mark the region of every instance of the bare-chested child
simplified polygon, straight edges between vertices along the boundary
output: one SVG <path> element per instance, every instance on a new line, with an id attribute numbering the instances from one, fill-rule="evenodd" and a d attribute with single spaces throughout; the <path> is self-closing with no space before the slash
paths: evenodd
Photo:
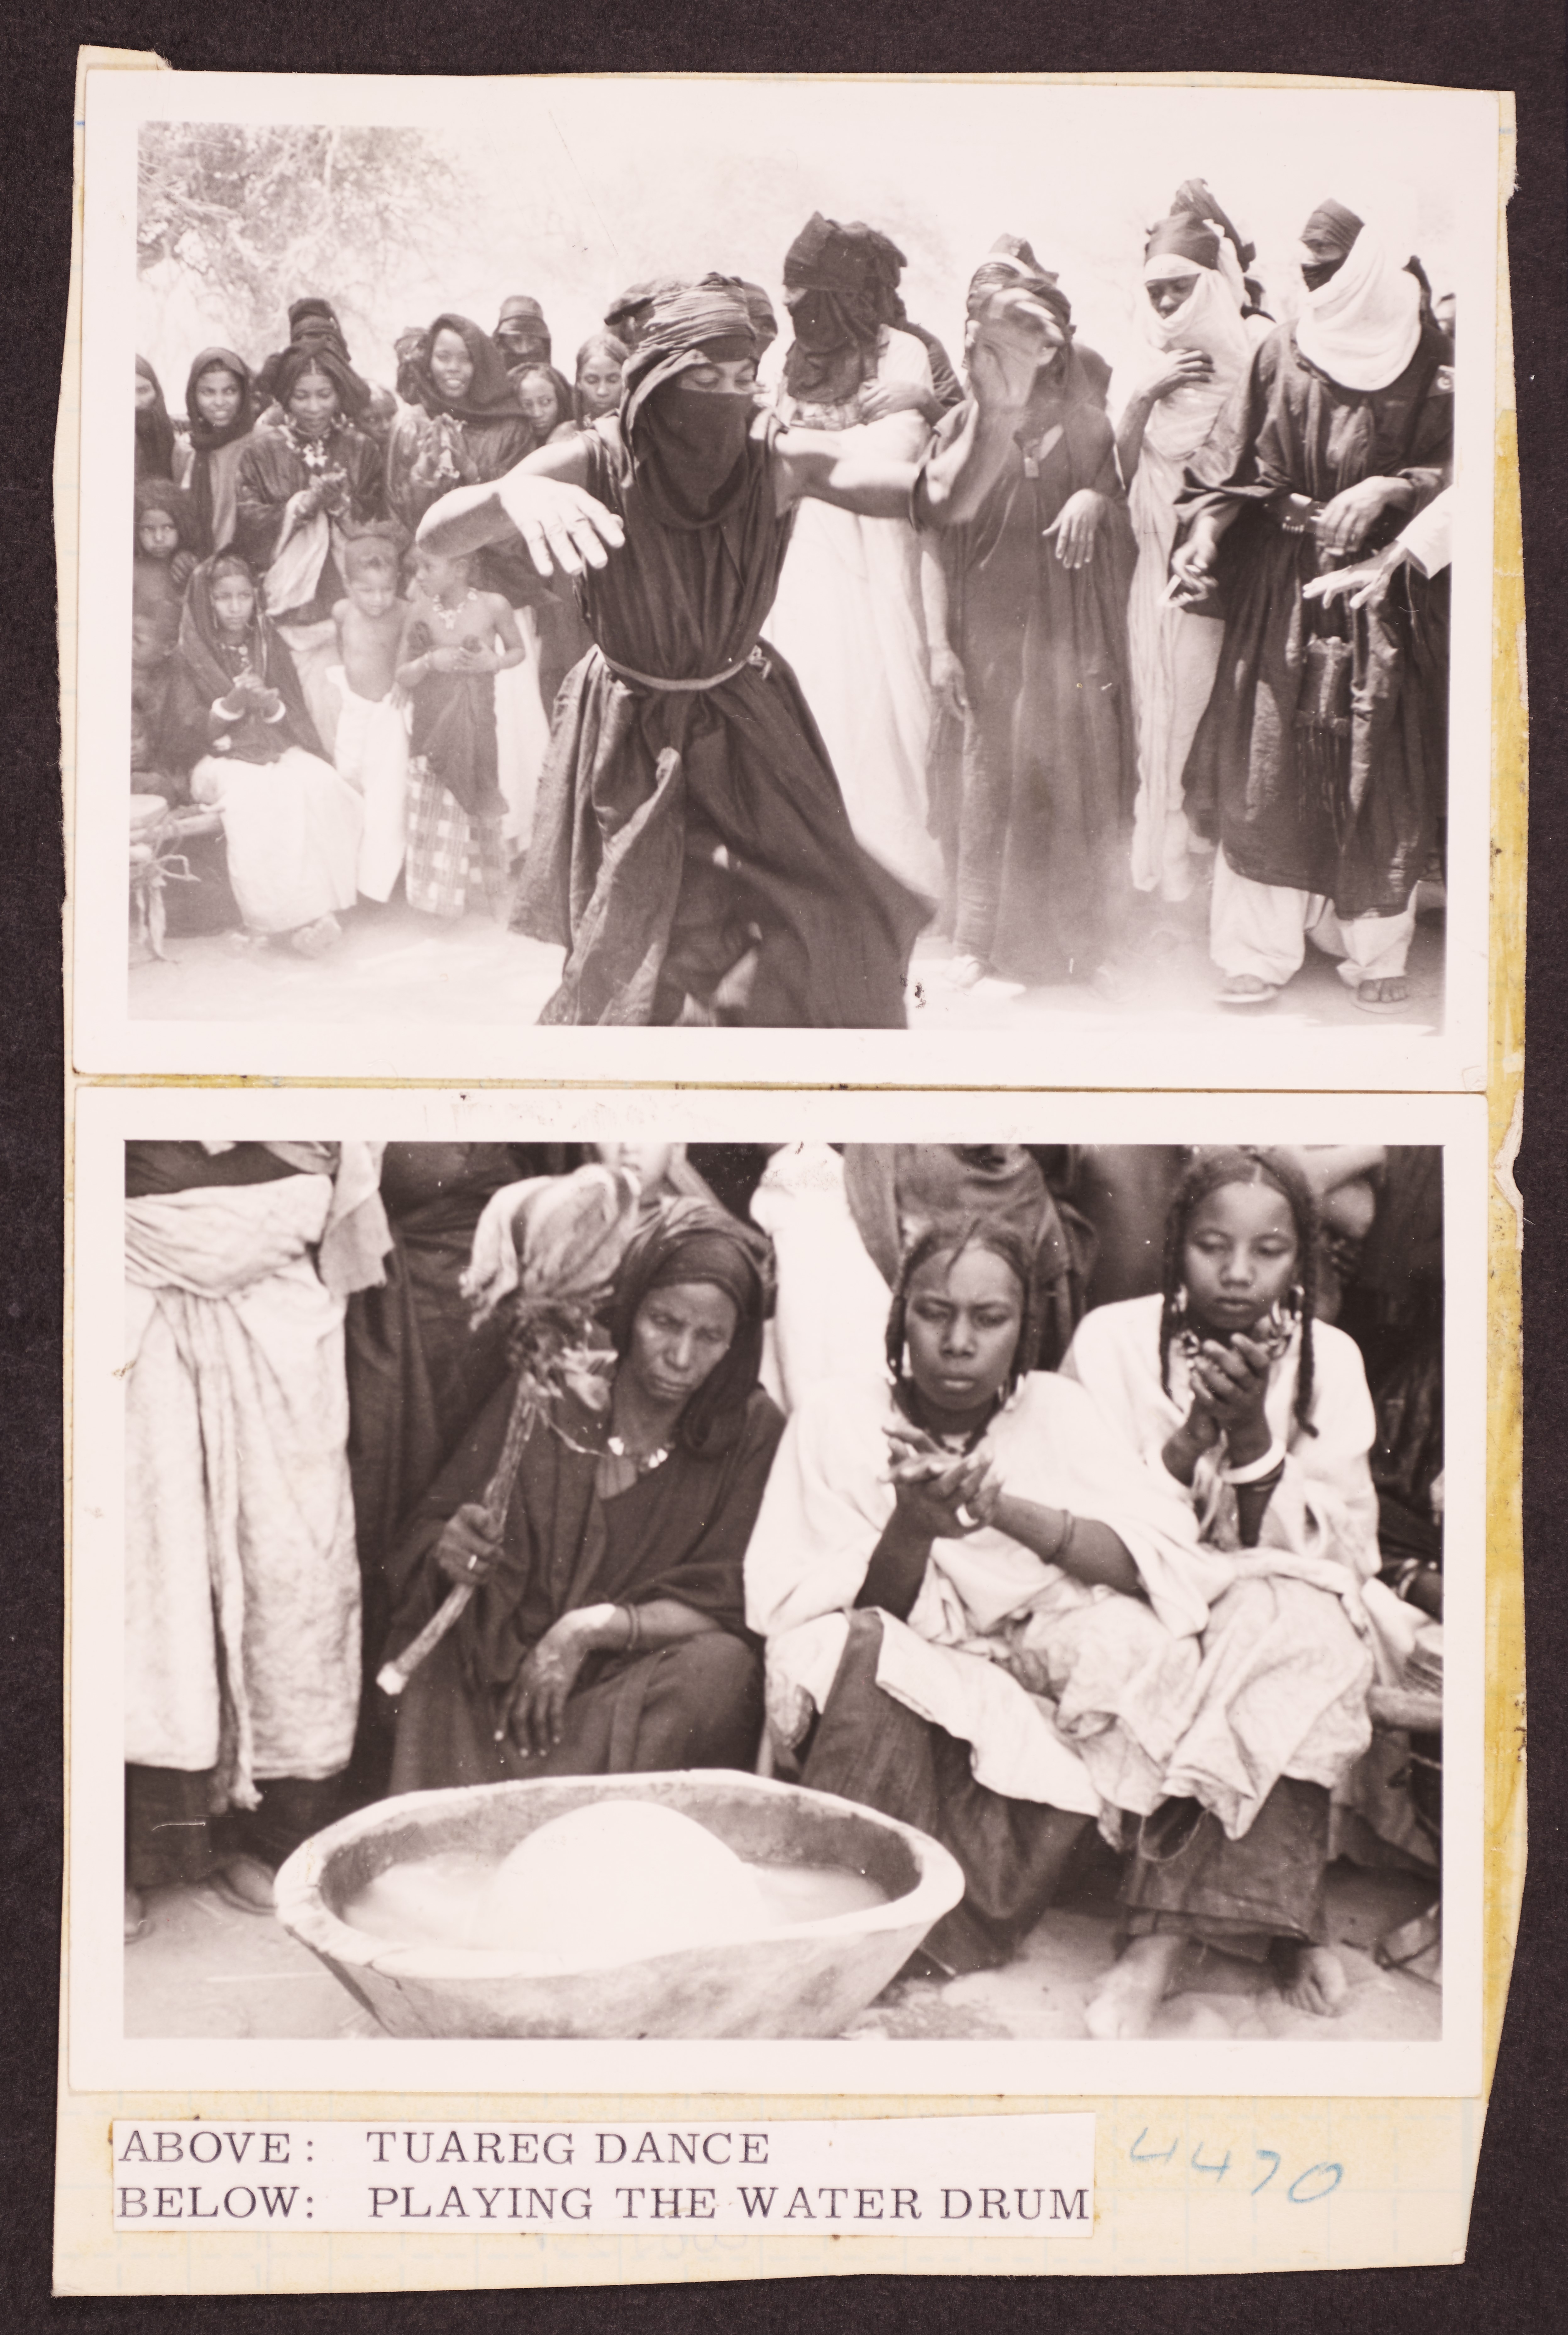
<path id="1" fill-rule="evenodd" d="M 420 550 L 397 678 L 411 702 L 412 775 L 405 882 L 411 906 L 449 919 L 462 916 L 474 894 L 482 894 L 494 915 L 504 919 L 508 912 L 506 854 L 501 836 L 504 802 L 499 788 L 494 675 L 523 662 L 525 651 L 513 610 L 504 596 L 478 587 L 469 556 L 443 557 Z"/>
<path id="2" fill-rule="evenodd" d="M 342 704 L 335 732 L 334 758 L 339 775 L 363 796 L 366 816 L 355 877 L 361 896 L 382 904 L 389 899 L 403 863 L 406 839 L 409 748 L 407 705 L 396 682 L 410 610 L 402 596 L 401 528 L 379 523 L 346 540 L 341 557 L 347 595 L 333 608 L 341 663 L 329 673 Z"/>

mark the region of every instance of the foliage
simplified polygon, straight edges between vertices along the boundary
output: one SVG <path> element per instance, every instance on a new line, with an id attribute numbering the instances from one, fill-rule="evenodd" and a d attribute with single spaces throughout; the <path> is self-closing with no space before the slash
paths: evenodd
<path id="1" fill-rule="evenodd" d="M 288 300 L 310 291 L 324 292 L 344 308 L 367 312 L 411 260 L 426 262 L 450 242 L 469 190 L 461 167 L 432 136 L 417 130 L 368 127 L 180 122 L 147 124 L 142 130 L 139 160 L 138 268 L 157 283 L 181 270 L 195 278 L 243 346 L 275 346 Z"/>

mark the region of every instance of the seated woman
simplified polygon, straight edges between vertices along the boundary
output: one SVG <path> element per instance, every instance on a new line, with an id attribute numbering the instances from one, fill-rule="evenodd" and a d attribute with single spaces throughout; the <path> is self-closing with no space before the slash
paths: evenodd
<path id="1" fill-rule="evenodd" d="M 757 1381 L 772 1266 L 765 1241 L 711 1203 L 673 1200 L 634 1233 L 617 1274 L 605 1323 L 617 1357 L 605 1410 L 570 1394 L 525 1440 L 498 1545 L 487 1536 L 481 1501 L 506 1438 L 513 1386 L 500 1389 L 421 1504 L 389 1567 L 395 1613 L 389 1643 L 400 1651 L 418 1633 L 454 1582 L 478 1589 L 461 1618 L 412 1676 L 400 1700 L 391 1789 L 396 1791 L 508 1778 L 752 1764 L 761 1720 L 760 1662 L 743 1634 L 741 1564 L 783 1422 Z"/>
<path id="2" fill-rule="evenodd" d="M 1281 1154 L 1221 1149 L 1198 1156 L 1178 1188 L 1167 1222 L 1164 1293 L 1095 1309 L 1081 1323 L 1063 1369 L 1080 1381 L 1150 1480 L 1183 1491 L 1205 1544 L 1234 1552 L 1236 1584 L 1215 1603 L 1185 1738 L 1166 1768 L 1167 1806 L 1142 1830 L 1123 1884 L 1129 1946 L 1089 2015 L 1094 2034 L 1127 2038 L 1147 2032 L 1189 1939 L 1272 1966 L 1288 2003 L 1324 2016 L 1336 2012 L 1346 1992 L 1344 1969 L 1326 1941 L 1323 1883 L 1329 1854 L 1331 1795 L 1369 1745 L 1368 1692 L 1374 1669 L 1360 1585 L 1378 1572 L 1377 1502 L 1367 1459 L 1375 1424 L 1360 1352 L 1348 1337 L 1313 1317 L 1317 1257 L 1314 1203 L 1300 1168 Z"/>
<path id="3" fill-rule="evenodd" d="M 324 759 L 294 664 L 280 631 L 261 610 L 252 571 L 237 554 L 224 553 L 197 567 L 188 588 L 169 687 L 166 732 L 179 768 L 189 769 L 191 799 L 217 806 L 222 814 L 230 883 L 251 942 L 258 948 L 283 937 L 304 956 L 318 956 L 343 937 L 336 916 L 356 903 L 356 867 L 363 818 L 362 799 Z"/>
<path id="4" fill-rule="evenodd" d="M 940 1838 L 964 1868 L 965 1898 L 925 1939 L 924 1953 L 949 1972 L 1003 1962 L 1050 1903 L 1072 1845 L 1091 1816 L 1115 1837 L 1123 1810 L 1138 1815 L 1157 1805 L 1172 1727 L 1195 1677 L 1208 1603 L 1230 1580 L 1228 1563 L 1203 1550 L 1183 1491 L 1132 1467 L 1079 1387 L 1049 1372 L 1024 1373 L 1034 1345 L 1032 1252 L 1009 1224 L 982 1218 L 929 1226 L 905 1254 L 886 1338 L 892 1388 L 879 1375 L 818 1382 L 791 1416 L 746 1562 L 748 1621 L 768 1637 L 768 1708 L 774 1747 L 799 1758 L 801 1782 L 875 1807 Z"/>

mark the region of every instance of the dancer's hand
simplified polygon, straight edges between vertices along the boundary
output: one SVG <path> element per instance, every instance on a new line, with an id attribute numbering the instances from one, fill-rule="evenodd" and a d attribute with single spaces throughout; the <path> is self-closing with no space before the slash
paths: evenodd
<path id="1" fill-rule="evenodd" d="M 1107 507 L 1106 499 L 1092 489 L 1083 488 L 1070 497 L 1050 526 L 1043 529 L 1043 538 L 1048 541 L 1054 538 L 1057 558 L 1069 569 L 1085 567 L 1092 561 L 1096 535 Z"/>
<path id="2" fill-rule="evenodd" d="M 533 1647 L 520 1669 L 511 1692 L 507 1723 L 518 1749 L 525 1759 L 546 1756 L 560 1740 L 566 1702 L 591 1647 L 575 1613 L 569 1613 L 557 1621 Z"/>
<path id="3" fill-rule="evenodd" d="M 1366 561 L 1328 572 L 1309 581 L 1303 587 L 1303 598 L 1331 606 L 1342 598 L 1347 598 L 1350 610 L 1356 611 L 1370 604 L 1381 604 L 1396 569 L 1404 563 L 1406 553 L 1397 542 Z"/>
<path id="4" fill-rule="evenodd" d="M 614 512 L 579 487 L 516 470 L 498 483 L 495 489 L 506 516 L 522 537 L 538 574 L 547 576 L 557 567 L 569 577 L 580 576 L 586 568 L 605 568 L 609 551 L 620 547 L 625 539 L 623 523 Z"/>
<path id="5" fill-rule="evenodd" d="M 485 1508 L 476 1502 L 460 1505 L 445 1526 L 434 1551 L 437 1566 L 455 1584 L 473 1588 L 480 1587 L 494 1574 L 500 1555 L 498 1544 L 491 1537 Z"/>

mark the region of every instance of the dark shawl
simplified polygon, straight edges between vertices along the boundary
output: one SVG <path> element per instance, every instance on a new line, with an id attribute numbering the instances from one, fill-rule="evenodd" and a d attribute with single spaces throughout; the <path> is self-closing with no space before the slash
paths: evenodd
<path id="1" fill-rule="evenodd" d="M 550 362 L 552 340 L 541 305 L 530 296 L 508 296 L 501 304 L 493 338 L 498 344 L 502 325 L 520 324 L 525 327 L 526 354 L 541 356 L 546 363 Z"/>
<path id="2" fill-rule="evenodd" d="M 416 684 L 411 696 L 410 748 L 414 758 L 423 757 L 431 775 L 470 818 L 499 818 L 505 808 L 499 786 L 494 673 L 431 670 Z M 422 619 L 410 626 L 402 654 L 411 662 L 440 644 Z"/>
<path id="3" fill-rule="evenodd" d="M 618 1355 L 627 1353 L 637 1313 L 645 1298 L 657 1288 L 689 1283 L 711 1284 L 725 1292 L 735 1305 L 738 1324 L 731 1344 L 707 1381 L 686 1403 L 677 1432 L 682 1447 L 712 1456 L 735 1442 L 760 1372 L 764 1322 L 774 1307 L 775 1276 L 771 1243 L 759 1229 L 740 1222 L 715 1201 L 684 1197 L 663 1202 L 634 1235 L 618 1268 L 606 1314 L 606 1325 Z"/>
<path id="4" fill-rule="evenodd" d="M 407 363 L 408 399 L 433 418 L 445 413 L 464 421 L 482 421 L 499 417 L 521 417 L 521 409 L 502 354 L 490 337 L 474 321 L 450 312 L 438 315 L 422 335 L 419 347 Z M 462 397 L 450 401 L 440 388 L 431 370 L 431 355 L 437 337 L 444 329 L 462 339 L 475 369 Z"/>
<path id="5" fill-rule="evenodd" d="M 859 220 L 843 224 L 815 212 L 786 253 L 783 269 L 786 304 L 793 309 L 799 303 L 791 295 L 814 294 L 817 322 L 809 348 L 796 337 L 785 357 L 784 385 L 788 393 L 804 404 L 847 404 L 875 373 L 881 332 L 899 320 L 898 284 L 905 258 L 887 237 Z"/>
<path id="6" fill-rule="evenodd" d="M 411 410 L 400 415 L 392 434 L 386 455 L 387 498 L 393 513 L 411 531 L 434 501 L 459 480 L 414 480 L 411 475 L 416 460 L 442 431 L 455 440 L 453 460 L 472 470 L 473 481 L 487 481 L 502 476 L 533 449 L 534 439 L 502 353 L 473 321 L 448 312 L 439 316 L 421 336 L 417 348 L 400 368 L 399 389 Z M 430 356 L 436 336 L 443 328 L 457 333 L 466 344 L 476 369 L 461 399 L 448 402 L 430 372 Z M 484 562 L 488 579 L 491 563 Z"/>
<path id="7" fill-rule="evenodd" d="M 259 412 L 254 378 L 245 361 L 230 349 L 213 345 L 199 352 L 189 368 L 186 394 L 189 440 L 193 458 L 189 489 L 197 547 L 205 557 L 219 547 L 215 539 L 216 509 L 213 480 L 213 458 L 225 450 L 236 450 L 255 426 Z M 197 400 L 197 384 L 204 373 L 221 365 L 239 384 L 241 394 L 234 421 L 219 430 L 202 418 Z M 229 455 L 230 461 L 237 461 L 237 451 Z"/>
<path id="8" fill-rule="evenodd" d="M 937 539 L 949 589 L 951 640 L 963 664 L 971 712 L 966 728 L 964 806 L 957 873 L 965 939 L 1008 977 L 1036 982 L 1093 970 L 1113 941 L 1126 887 L 1128 829 L 1136 785 L 1136 742 L 1128 681 L 1127 606 L 1136 552 L 1108 418 L 1090 402 L 1049 387 L 1030 412 L 978 515 Z M 1090 488 L 1108 500 L 1089 565 L 1069 570 L 1043 533 L 1079 489 Z M 970 935 L 964 901 L 973 888 L 985 902 L 978 916 L 992 930 Z M 995 829 L 980 833 L 975 805 L 989 806 Z M 940 435 L 954 432 L 966 408 L 944 419 Z"/>
<path id="9" fill-rule="evenodd" d="M 1254 351 L 1233 403 L 1189 470 L 1188 510 L 1224 501 L 1243 506 L 1219 547 L 1218 587 L 1226 615 L 1218 677 L 1186 766 L 1186 810 L 1200 833 L 1221 843 L 1233 869 L 1252 880 L 1328 896 L 1342 916 L 1400 914 L 1426 864 L 1446 788 L 1447 581 L 1402 574 L 1381 605 L 1357 611 L 1304 602 L 1302 586 L 1321 570 L 1314 535 L 1287 533 L 1263 508 L 1283 489 L 1321 502 L 1368 476 L 1408 478 L 1419 509 L 1439 490 L 1451 459 L 1453 402 L 1447 341 L 1427 316 L 1407 370 L 1384 390 L 1364 392 L 1342 388 L 1302 357 L 1289 327 L 1279 327 Z M 1356 558 L 1391 541 L 1409 514 L 1388 511 Z"/>
<path id="10" fill-rule="evenodd" d="M 226 553 L 198 567 L 188 586 L 171 682 L 168 720 L 170 744 L 185 770 L 211 751 L 219 733 L 230 741 L 227 751 L 231 759 L 259 764 L 275 763 L 291 745 L 325 760 L 289 650 L 262 609 L 259 587 L 247 646 L 249 665 L 285 702 L 283 720 L 269 723 L 260 714 L 247 712 L 239 721 L 215 728 L 212 705 L 227 696 L 243 661 L 219 633 L 212 606 L 211 591 L 214 569 L 246 567 L 234 554 Z"/>
<path id="11" fill-rule="evenodd" d="M 135 531 L 133 541 L 135 555 L 144 558 L 140 544 L 140 523 L 146 511 L 156 509 L 166 512 L 176 526 L 179 549 L 190 550 L 196 547 L 196 524 L 190 497 L 169 479 L 160 476 L 139 480 L 134 491 Z"/>
<path id="12" fill-rule="evenodd" d="M 282 528 L 285 507 L 292 494 L 311 483 L 314 475 L 281 416 L 260 421 L 242 450 L 237 481 L 235 547 L 260 576 L 275 557 Z M 344 470 L 347 481 L 347 507 L 339 522 L 350 528 L 385 516 L 383 459 L 380 447 L 341 416 L 334 421 L 327 441 L 330 462 Z M 334 556 L 329 551 L 312 602 L 289 613 L 288 621 L 306 623 L 328 616 L 343 594 L 343 581 Z"/>
<path id="13" fill-rule="evenodd" d="M 630 359 L 624 411 L 583 435 L 587 490 L 623 518 L 626 543 L 578 586 L 582 606 L 599 647 L 568 674 L 558 702 L 517 922 L 522 932 L 567 946 L 563 983 L 540 1017 L 544 1022 L 628 1024 L 673 1019 L 686 993 L 704 999 L 760 931 L 760 956 L 746 1019 L 756 1027 L 904 1027 L 904 970 L 925 907 L 857 844 L 827 753 L 792 672 L 773 652 L 747 664 L 773 602 L 793 518 L 776 509 L 771 425 L 754 425 L 723 517 L 699 526 L 670 524 L 628 448 L 624 429 L 634 392 L 660 367 L 681 370 L 681 355 L 649 337 Z M 713 676 L 740 663 L 735 677 L 703 693 L 651 692 L 615 674 L 605 656 L 639 673 L 676 678 Z"/>
<path id="14" fill-rule="evenodd" d="M 744 1635 L 743 1561 L 784 1421 L 767 1394 L 754 1386 L 740 1408 L 734 1436 L 722 1451 L 695 1453 L 679 1438 L 666 1459 L 613 1498 L 600 1499 L 595 1481 L 606 1432 L 604 1419 L 570 1396 L 562 1402 L 556 1426 L 537 1421 L 524 1446 L 505 1523 L 500 1565 L 459 1622 L 465 1671 L 473 1684 L 495 1688 L 510 1682 L 529 1649 L 563 1613 L 594 1603 L 645 1603 L 663 1597 L 679 1600 L 735 1636 Z M 482 1499 L 504 1444 L 514 1390 L 509 1379 L 496 1393 L 412 1516 L 388 1567 L 393 1613 L 389 1645 L 406 1645 L 443 1598 L 450 1584 L 429 1559 L 445 1525 L 460 1506 Z"/>
<path id="15" fill-rule="evenodd" d="M 139 354 L 135 361 L 136 375 L 152 385 L 155 402 L 145 410 L 138 406 L 135 414 L 135 479 L 171 477 L 175 441 L 175 431 L 156 373 L 149 362 Z"/>

